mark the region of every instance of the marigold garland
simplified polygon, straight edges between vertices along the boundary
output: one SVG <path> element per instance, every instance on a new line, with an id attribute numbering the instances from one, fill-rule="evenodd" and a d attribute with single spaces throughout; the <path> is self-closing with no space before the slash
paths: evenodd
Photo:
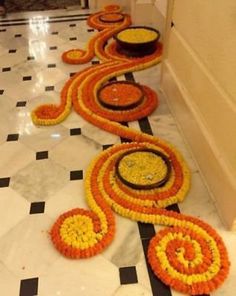
<path id="1" fill-rule="evenodd" d="M 108 46 L 104 46 L 108 39 L 113 35 L 131 24 L 130 17 L 126 14 L 123 21 L 108 23 L 102 22 L 100 16 L 108 12 L 120 12 L 120 7 L 116 5 L 108 5 L 104 11 L 93 14 L 88 20 L 89 25 L 101 31 L 90 40 L 87 51 L 74 49 L 66 52 L 62 57 L 65 62 L 72 63 L 83 63 L 89 61 L 95 54 L 103 63 L 99 65 L 89 67 L 78 73 L 68 80 L 61 92 L 61 101 L 59 105 L 50 104 L 41 106 L 32 112 L 32 119 L 35 124 L 42 125 L 50 125 L 60 123 L 69 113 L 72 105 L 79 114 L 93 124 L 107 131 L 133 141 L 129 143 L 116 145 L 102 152 L 90 165 L 86 173 L 85 184 L 85 193 L 90 210 L 74 209 L 61 215 L 53 226 L 51 232 L 51 237 L 54 245 L 64 256 L 72 258 L 85 258 L 93 256 L 103 251 L 112 242 L 115 232 L 115 220 L 112 209 L 123 216 L 136 221 L 171 226 L 160 231 L 151 241 L 148 251 L 148 260 L 154 272 L 163 282 L 181 292 L 193 295 L 202 294 L 208 294 L 222 284 L 228 273 L 230 264 L 225 246 L 221 238 L 212 227 L 199 219 L 164 209 L 168 205 L 182 201 L 188 191 L 190 184 L 190 172 L 180 153 L 170 144 L 160 139 L 129 128 L 118 123 L 120 121 L 127 121 L 146 116 L 156 107 L 157 98 L 154 92 L 146 86 L 142 86 L 148 103 L 142 105 L 142 109 L 134 108 L 134 114 L 123 110 L 116 112 L 102 108 L 97 99 L 97 91 L 110 79 L 126 72 L 142 70 L 159 62 L 161 58 L 162 47 L 160 43 L 152 55 L 136 58 L 129 58 L 117 51 L 116 43 L 112 42 Z M 122 183 L 115 173 L 115 165 L 118 159 L 128 150 L 150 149 L 158 151 L 167 156 L 171 164 L 171 172 L 169 180 L 161 187 L 147 190 L 137 190 L 129 187 Z"/>

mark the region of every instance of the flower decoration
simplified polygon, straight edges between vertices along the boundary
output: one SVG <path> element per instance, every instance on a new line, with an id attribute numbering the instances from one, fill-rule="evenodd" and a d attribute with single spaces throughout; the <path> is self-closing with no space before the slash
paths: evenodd
<path id="1" fill-rule="evenodd" d="M 153 30 L 143 27 L 138 27 L 136 28 L 131 28 L 125 29 L 118 33 L 116 37 L 121 41 L 136 44 L 150 42 L 154 41 L 155 40 L 159 37 L 159 33 L 157 31 Z"/>
<path id="2" fill-rule="evenodd" d="M 116 164 L 116 173 L 123 183 L 134 189 L 150 189 L 159 187 L 164 185 L 168 180 L 170 176 L 171 165 L 168 158 L 164 154 L 159 151 L 151 149 L 141 149 L 139 150 L 129 151 L 123 154 Z"/>
<path id="3" fill-rule="evenodd" d="M 98 91 L 112 78 L 128 72 L 139 71 L 161 62 L 162 46 L 159 42 L 151 54 L 137 57 L 131 57 L 120 51 L 115 40 L 106 46 L 107 40 L 131 24 L 131 18 L 123 13 L 124 19 L 110 22 L 104 22 L 103 16 L 108 13 L 120 13 L 120 7 L 116 5 L 109 5 L 102 11 L 91 15 L 88 19 L 88 25 L 101 31 L 88 42 L 87 50 L 74 49 L 63 53 L 62 57 L 63 61 L 71 64 L 86 63 L 96 55 L 100 59 L 101 64 L 88 67 L 76 74 L 67 81 L 61 92 L 61 100 L 59 105 L 48 104 L 40 106 L 32 112 L 32 121 L 38 125 L 51 125 L 59 123 L 67 117 L 72 106 L 85 119 L 96 126 L 109 132 L 132 141 L 114 146 L 100 153 L 87 169 L 85 181 L 85 194 L 90 210 L 80 209 L 74 209 L 63 214 L 57 219 L 50 232 L 52 241 L 59 252 L 70 258 L 87 258 L 102 252 L 113 240 L 115 233 L 115 218 L 112 210 L 123 216 L 133 220 L 146 223 L 159 224 L 167 227 L 159 232 L 151 241 L 148 251 L 148 260 L 155 274 L 166 284 L 181 292 L 193 295 L 202 294 L 208 294 L 221 285 L 228 273 L 230 264 L 225 246 L 221 238 L 212 227 L 197 218 L 166 210 L 165 207 L 183 200 L 189 190 L 190 182 L 190 170 L 178 150 L 169 143 L 161 139 L 121 125 L 119 121 L 130 121 L 146 116 L 152 112 L 157 105 L 158 101 L 156 93 L 147 86 L 143 86 L 130 92 L 132 100 L 138 100 L 138 104 L 127 110 L 112 110 L 102 105 L 98 97 Z M 135 158 L 140 158 L 141 151 L 152 151 L 156 156 L 154 169 L 148 160 L 150 155 L 145 155 L 149 164 L 144 167 L 145 183 L 142 174 L 137 174 L 137 166 L 135 166 L 130 182 L 125 182 L 117 173 L 117 165 L 122 163 L 119 174 L 128 179 L 126 170 L 131 168 L 128 163 L 134 159 L 125 160 L 125 156 L 135 154 Z M 160 186 L 145 188 L 133 188 L 130 183 L 146 185 L 162 182 Z M 121 84 L 120 91 L 128 92 L 127 87 Z M 126 105 L 121 97 L 120 106 Z M 121 159 L 129 162 L 123 166 Z M 140 93 L 143 97 L 139 102 Z M 154 38 L 149 35 L 148 40 Z M 156 167 L 160 169 L 156 174 Z"/>
<path id="4" fill-rule="evenodd" d="M 99 103 L 105 107 L 115 110 L 125 110 L 130 109 L 137 106 L 141 103 L 142 103 L 144 96 L 144 92 L 142 86 L 141 88 L 139 84 L 133 82 L 123 81 L 113 82 L 107 83 L 98 90 L 98 94 L 97 95 Z"/>
<path id="5" fill-rule="evenodd" d="M 112 13 L 108 13 L 102 14 L 103 15 L 99 16 L 99 20 L 102 22 L 109 23 L 115 23 L 120 22 L 124 20 L 124 15 L 120 13 L 115 12 L 115 14 L 113 11 Z"/>

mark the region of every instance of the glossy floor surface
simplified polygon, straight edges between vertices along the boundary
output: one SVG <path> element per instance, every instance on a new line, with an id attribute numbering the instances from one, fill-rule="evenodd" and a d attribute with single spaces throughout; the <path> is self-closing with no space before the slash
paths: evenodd
<path id="1" fill-rule="evenodd" d="M 47 127 L 37 127 L 33 125 L 30 115 L 31 110 L 43 103 L 58 102 L 61 88 L 70 76 L 89 65 L 74 66 L 64 64 L 60 57 L 63 51 L 73 48 L 84 47 L 88 39 L 97 32 L 87 27 L 86 22 L 87 10 L 57 10 L 41 12 L 9 14 L 6 19 L 0 21 L 0 218 L 0 295 L 5 296 L 120 296 L 134 295 L 139 296 L 154 296 L 182 295 L 161 284 L 146 267 L 145 253 L 148 242 L 154 231 L 152 226 L 134 222 L 116 215 L 117 230 L 115 239 L 109 248 L 99 255 L 91 259 L 81 260 L 70 260 L 63 257 L 55 250 L 50 240 L 48 232 L 59 214 L 76 207 L 87 207 L 84 198 L 83 179 L 87 166 L 95 156 L 109 145 L 120 142 L 119 138 L 100 130 L 88 123 L 73 111 L 65 121 L 58 125 Z M 131 127 L 148 131 L 171 142 L 182 152 L 192 170 L 192 184 L 191 189 L 184 202 L 178 206 L 181 212 L 199 217 L 215 227 L 222 236 L 229 251 L 232 264 L 230 274 L 225 284 L 212 295 L 231 296 L 236 293 L 236 261 L 235 257 L 236 243 L 236 235 L 225 230 L 218 217 L 215 208 L 201 174 L 186 145 L 175 121 L 159 88 L 160 65 L 140 72 L 133 73 L 117 79 L 132 79 L 143 84 L 147 84 L 158 92 L 160 100 L 160 107 L 147 119 L 129 123 Z M 95 58 L 92 63 L 99 62 Z M 155 226 L 156 231 L 161 227 Z"/>

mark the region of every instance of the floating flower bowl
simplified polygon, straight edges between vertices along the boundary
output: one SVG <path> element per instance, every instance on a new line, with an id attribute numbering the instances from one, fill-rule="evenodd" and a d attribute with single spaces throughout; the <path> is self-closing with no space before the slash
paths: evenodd
<path id="1" fill-rule="evenodd" d="M 116 82 L 111 82 L 106 84 L 99 89 L 98 94 L 98 100 L 102 106 L 114 110 L 129 110 L 136 107 L 143 102 L 144 94 L 142 87 L 138 84 L 133 82 L 125 81 L 114 81 Z"/>
<path id="2" fill-rule="evenodd" d="M 122 22 L 124 19 L 124 15 L 120 13 L 106 13 L 99 16 L 99 20 L 105 23 L 111 23 Z"/>
<path id="3" fill-rule="evenodd" d="M 144 148 L 142 149 L 130 150 L 124 153 L 118 159 L 115 166 L 116 174 L 121 181 L 130 188 L 142 190 L 148 190 L 157 188 L 163 186 L 169 179 L 171 172 L 171 164 L 169 159 L 166 155 L 159 151 L 152 149 Z"/>
<path id="4" fill-rule="evenodd" d="M 160 37 L 160 32 L 154 28 L 142 26 L 137 26 L 133 27 L 130 27 L 125 29 L 121 31 L 117 34 L 114 37 L 118 45 L 118 49 L 120 52 L 125 54 L 131 56 L 137 57 L 151 54 L 155 51 L 157 47 L 157 43 Z"/>

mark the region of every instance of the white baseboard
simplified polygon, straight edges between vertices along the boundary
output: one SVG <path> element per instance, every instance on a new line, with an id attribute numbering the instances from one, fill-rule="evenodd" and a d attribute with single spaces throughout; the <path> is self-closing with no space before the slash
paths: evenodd
<path id="1" fill-rule="evenodd" d="M 182 86 L 171 66 L 166 59 L 163 63 L 162 83 L 161 87 L 167 98 L 168 103 L 176 119 L 180 126 L 197 162 L 215 202 L 219 215 L 226 226 L 230 229 L 236 231 L 236 204 L 235 200 L 236 196 L 236 186 L 235 178 L 218 150 L 217 146 L 204 125 L 200 115 L 191 103 L 191 96 Z"/>

